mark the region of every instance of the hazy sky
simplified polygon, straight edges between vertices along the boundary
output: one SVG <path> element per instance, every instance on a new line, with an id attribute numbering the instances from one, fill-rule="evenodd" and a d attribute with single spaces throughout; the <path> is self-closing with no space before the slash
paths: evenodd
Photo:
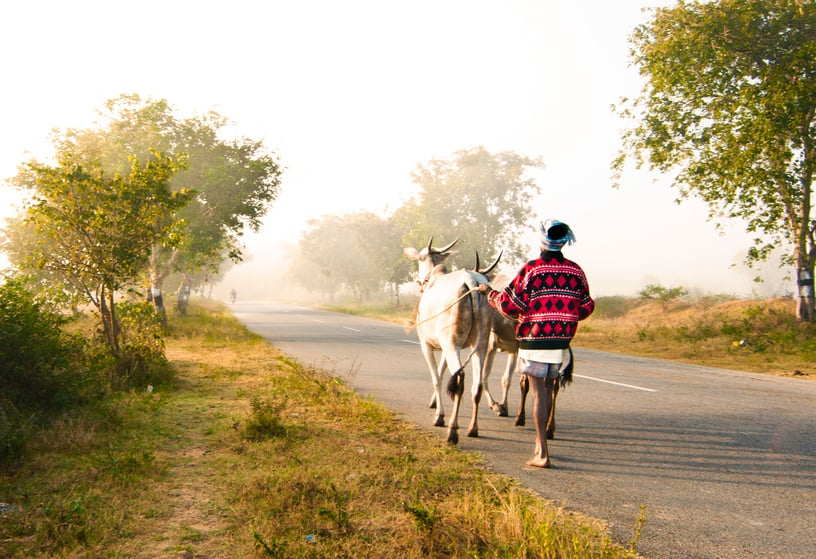
<path id="1" fill-rule="evenodd" d="M 309 217 L 366 209 L 379 213 L 393 208 L 414 191 L 409 175 L 419 161 L 452 156 L 456 151 L 481 145 L 493 152 L 508 150 L 545 160 L 541 195 L 530 214 L 539 218 L 556 217 L 571 224 L 579 241 L 564 251 L 585 268 L 595 295 L 634 294 L 650 282 L 716 293 L 750 294 L 753 274 L 738 266 L 750 242 L 738 223 L 721 234 L 706 220 L 707 208 L 695 200 L 676 206 L 667 178 L 631 171 L 624 175 L 621 189 L 612 189 L 609 166 L 617 151 L 623 125 L 609 108 L 623 96 L 636 96 L 641 86 L 636 70 L 628 67 L 628 34 L 647 17 L 640 9 L 671 2 L 627 0 L 504 0 L 434 0 L 148 1 L 28 0 L 0 4 L 0 96 L 0 177 L 10 177 L 28 154 L 50 155 L 48 136 L 52 127 L 89 127 L 103 102 L 125 92 L 166 99 L 185 116 L 214 109 L 235 122 L 236 133 L 264 142 L 279 155 L 286 168 L 281 195 L 266 218 L 262 231 L 246 240 L 251 260 L 235 269 L 228 281 L 257 277 L 262 296 L 267 264 L 274 264 L 278 242 L 294 242 Z M 0 189 L 0 214 L 9 214 L 12 197 L 6 188 Z M 766 265 L 767 291 L 779 288 L 778 274 Z"/>

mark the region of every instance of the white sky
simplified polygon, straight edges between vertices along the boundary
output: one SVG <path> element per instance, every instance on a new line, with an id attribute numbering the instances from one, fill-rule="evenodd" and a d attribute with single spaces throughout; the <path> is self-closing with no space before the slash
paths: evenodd
<path id="1" fill-rule="evenodd" d="M 650 282 L 713 293 L 751 294 L 753 274 L 738 266 L 750 242 L 738 223 L 721 235 L 707 219 L 707 207 L 693 200 L 677 206 L 666 179 L 632 171 L 624 176 L 621 190 L 612 189 L 609 166 L 619 147 L 622 124 L 609 109 L 621 96 L 637 96 L 641 86 L 636 71 L 628 66 L 628 35 L 645 17 L 642 7 L 668 4 L 667 0 L 503 0 L 418 0 L 162 1 L 13 0 L 0 4 L 0 177 L 11 177 L 28 154 L 49 155 L 51 127 L 89 127 L 103 102 L 124 92 L 165 99 L 186 115 L 214 109 L 235 122 L 239 134 L 265 142 L 286 165 L 281 196 L 272 208 L 259 235 L 247 237 L 249 261 L 237 267 L 228 279 L 258 277 L 259 286 L 267 285 L 265 266 L 273 262 L 278 242 L 295 242 L 308 218 L 363 209 L 379 212 L 398 206 L 414 189 L 409 177 L 417 163 L 480 145 L 493 152 L 508 150 L 545 160 L 542 196 L 530 213 L 540 218 L 556 217 L 571 224 L 579 242 L 564 251 L 586 269 L 594 295 L 634 294 Z M 780 288 L 779 272 L 767 265 L 764 295 Z M 9 215 L 14 192 L 0 187 L 0 215 Z"/>

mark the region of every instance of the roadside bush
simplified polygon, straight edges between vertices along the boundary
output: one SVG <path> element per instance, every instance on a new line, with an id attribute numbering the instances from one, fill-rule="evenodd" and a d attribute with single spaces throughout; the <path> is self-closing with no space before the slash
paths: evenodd
<path id="1" fill-rule="evenodd" d="M 63 327 L 69 322 L 69 318 L 50 309 L 46 302 L 38 299 L 17 280 L 7 280 L 0 287 L 0 464 L 15 456 L 24 447 L 28 432 L 34 420 L 43 415 L 53 414 L 82 399 L 83 391 L 86 387 L 86 374 L 83 367 L 85 343 L 80 336 L 66 333 Z"/>
<path id="2" fill-rule="evenodd" d="M 0 393 L 22 411 L 57 411 L 79 395 L 83 383 L 82 372 L 84 341 L 80 336 L 67 333 L 63 328 L 72 319 L 49 308 L 47 302 L 38 299 L 17 280 L 7 280 L 0 288 Z"/>
<path id="3" fill-rule="evenodd" d="M 117 305 L 122 332 L 121 336 L 122 350 L 120 355 L 110 363 L 113 376 L 113 388 L 121 388 L 141 387 L 148 385 L 164 385 L 173 381 L 173 373 L 165 355 L 164 335 L 161 316 L 150 302 L 122 303 Z"/>

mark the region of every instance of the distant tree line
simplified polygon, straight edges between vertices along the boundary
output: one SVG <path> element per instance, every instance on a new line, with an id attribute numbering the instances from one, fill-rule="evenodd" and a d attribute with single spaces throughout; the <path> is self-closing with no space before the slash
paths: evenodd
<path id="1" fill-rule="evenodd" d="M 477 252 L 483 264 L 503 253 L 502 261 L 522 265 L 528 248 L 521 241 L 524 232 L 535 226 L 536 216 L 531 208 L 534 196 L 540 192 L 535 171 L 544 168 L 540 159 L 521 156 L 513 152 L 490 153 L 483 146 L 459 151 L 446 159 L 435 159 L 418 164 L 410 177 L 419 188 L 417 194 L 388 215 L 379 216 L 367 211 L 343 215 L 326 215 L 312 221 L 301 238 L 292 261 L 290 277 L 307 289 L 332 300 L 338 292 L 348 292 L 362 303 L 370 293 L 386 291 L 399 301 L 399 286 L 412 278 L 413 268 L 403 254 L 404 246 L 426 246 L 432 237 L 438 245 L 460 239 L 457 253 L 449 260 L 452 266 L 474 268 Z"/>

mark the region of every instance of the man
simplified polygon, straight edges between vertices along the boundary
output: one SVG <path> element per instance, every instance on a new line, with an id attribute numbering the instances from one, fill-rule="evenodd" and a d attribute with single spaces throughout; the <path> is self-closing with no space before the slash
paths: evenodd
<path id="1" fill-rule="evenodd" d="M 480 285 L 479 291 L 486 294 L 490 304 L 509 319 L 517 321 L 516 336 L 519 342 L 519 359 L 518 370 L 529 377 L 531 390 L 536 438 L 534 457 L 525 463 L 530 466 L 546 468 L 551 466 L 546 439 L 547 424 L 552 411 L 554 390 L 559 379 L 559 372 L 569 345 L 577 330 L 578 321 L 585 319 L 593 312 L 595 304 L 590 295 L 587 279 L 580 266 L 564 257 L 561 250 L 564 245 L 575 243 L 575 236 L 568 225 L 558 220 L 550 219 L 540 225 L 541 253 L 539 257 L 526 263 L 503 291 L 495 291 L 488 285 Z"/>

